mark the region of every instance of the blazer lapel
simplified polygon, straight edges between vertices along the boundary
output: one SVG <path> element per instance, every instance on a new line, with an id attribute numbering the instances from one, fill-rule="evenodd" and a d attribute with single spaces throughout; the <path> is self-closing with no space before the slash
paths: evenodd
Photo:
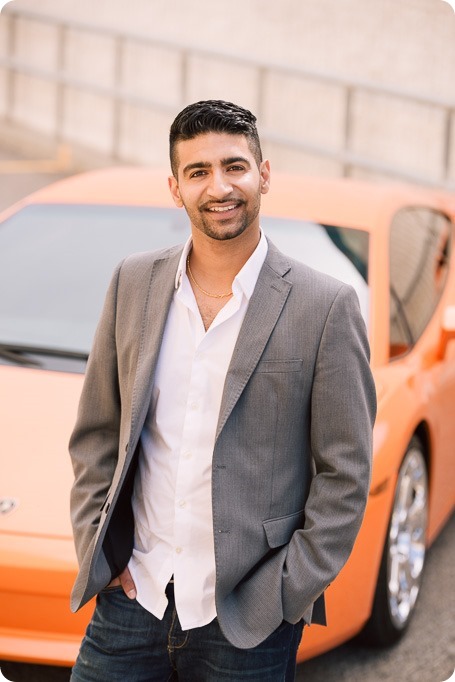
<path id="1" fill-rule="evenodd" d="M 290 263 L 269 240 L 268 254 L 261 270 L 241 328 L 226 377 L 216 435 L 217 439 L 256 366 L 282 311 L 292 285 L 288 280 L 282 278 L 290 269 Z"/>
<path id="2" fill-rule="evenodd" d="M 175 278 L 182 249 L 179 245 L 171 255 L 165 258 L 155 260 L 152 267 L 142 321 L 138 360 L 132 400 L 131 437 L 130 441 L 135 445 L 140 435 L 150 403 L 153 384 L 153 379 L 169 309 L 175 289 Z"/>

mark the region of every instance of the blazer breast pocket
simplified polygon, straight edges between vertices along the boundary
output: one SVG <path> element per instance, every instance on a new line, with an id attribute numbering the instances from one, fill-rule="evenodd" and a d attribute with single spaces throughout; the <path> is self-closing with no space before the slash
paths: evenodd
<path id="1" fill-rule="evenodd" d="M 295 530 L 303 528 L 305 520 L 304 509 L 291 514 L 263 521 L 263 526 L 269 547 L 273 549 L 289 543 Z"/>
<path id="2" fill-rule="evenodd" d="M 255 371 L 258 373 L 279 373 L 298 372 L 302 371 L 303 359 L 278 360 L 274 360 L 263 360 L 258 363 Z"/>

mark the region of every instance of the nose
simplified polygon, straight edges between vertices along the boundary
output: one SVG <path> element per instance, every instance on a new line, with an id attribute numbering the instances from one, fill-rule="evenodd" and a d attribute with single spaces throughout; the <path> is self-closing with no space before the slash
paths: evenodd
<path id="1" fill-rule="evenodd" d="M 217 169 L 213 171 L 210 177 L 210 181 L 207 188 L 208 193 L 212 198 L 217 199 L 223 199 L 227 196 L 232 192 L 232 185 L 226 173 L 221 169 Z"/>

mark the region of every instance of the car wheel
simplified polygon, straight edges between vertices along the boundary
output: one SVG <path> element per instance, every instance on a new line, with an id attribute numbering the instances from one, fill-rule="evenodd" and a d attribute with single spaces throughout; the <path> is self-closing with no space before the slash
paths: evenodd
<path id="1" fill-rule="evenodd" d="M 421 585 L 425 557 L 428 508 L 428 473 L 422 445 L 418 437 L 413 437 L 408 448 L 399 470 L 389 527 L 382 558 L 372 613 L 363 634 L 368 643 L 383 646 L 390 645 L 399 640 L 406 630 L 412 616 Z"/>

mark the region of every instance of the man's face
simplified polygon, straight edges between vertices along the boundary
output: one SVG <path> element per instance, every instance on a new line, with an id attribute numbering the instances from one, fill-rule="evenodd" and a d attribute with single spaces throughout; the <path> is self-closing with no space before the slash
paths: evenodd
<path id="1" fill-rule="evenodd" d="M 216 240 L 230 240 L 240 235 L 247 229 L 259 229 L 260 194 L 266 193 L 269 187 L 270 169 L 268 161 L 263 161 L 259 169 L 249 146 L 246 136 L 221 133 L 205 133 L 190 140 L 178 142 L 176 148 L 177 170 L 177 179 L 172 176 L 168 180 L 174 201 L 178 207 L 185 207 L 193 228 Z"/>

